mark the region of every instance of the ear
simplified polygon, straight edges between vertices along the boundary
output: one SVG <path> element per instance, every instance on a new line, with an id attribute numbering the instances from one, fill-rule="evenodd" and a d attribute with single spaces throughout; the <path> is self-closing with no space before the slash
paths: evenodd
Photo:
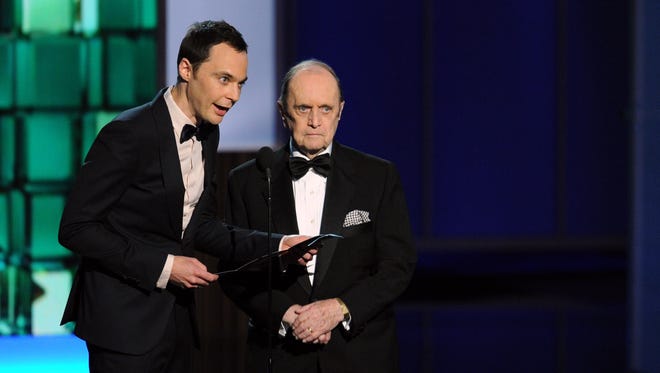
<path id="1" fill-rule="evenodd" d="M 187 58 L 182 58 L 178 65 L 178 71 L 179 75 L 184 81 L 188 82 L 192 76 L 193 72 L 193 68 L 191 63 L 190 62 Z"/>
<path id="2" fill-rule="evenodd" d="M 290 114 L 289 116 L 281 101 L 278 100 L 277 102 L 278 110 L 280 114 L 281 120 L 282 118 L 282 123 L 285 128 L 290 129 L 287 122 L 287 118 L 290 118 Z"/>
<path id="3" fill-rule="evenodd" d="M 341 118 L 342 113 L 344 108 L 345 102 L 346 101 L 341 101 L 339 106 L 338 117 L 337 119 L 340 120 Z"/>

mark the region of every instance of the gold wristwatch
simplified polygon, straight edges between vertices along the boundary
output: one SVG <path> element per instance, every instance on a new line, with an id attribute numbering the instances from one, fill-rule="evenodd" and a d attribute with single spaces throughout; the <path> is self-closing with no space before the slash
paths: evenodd
<path id="1" fill-rule="evenodd" d="M 340 305 L 343 315 L 343 321 L 348 321 L 350 318 L 350 313 L 346 305 L 340 298 L 336 298 L 336 299 Z"/>

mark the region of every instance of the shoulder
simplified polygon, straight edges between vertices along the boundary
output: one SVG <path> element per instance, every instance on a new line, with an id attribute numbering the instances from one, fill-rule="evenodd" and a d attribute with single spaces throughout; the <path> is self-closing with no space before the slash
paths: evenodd
<path id="1" fill-rule="evenodd" d="M 149 136 L 154 134 L 157 123 L 157 119 L 165 120 L 167 123 L 162 124 L 171 127 L 171 122 L 169 119 L 169 114 L 165 117 L 161 115 L 157 115 L 157 112 L 164 111 L 167 113 L 167 108 L 163 96 L 164 90 L 157 94 L 155 98 L 150 102 L 123 111 L 118 114 L 100 130 L 99 136 L 107 136 L 116 137 L 114 136 L 126 137 L 126 141 L 137 138 L 138 142 L 144 140 L 144 136 Z"/>
<path id="2" fill-rule="evenodd" d="M 263 171 L 258 168 L 255 157 L 235 167 L 231 170 L 229 174 L 230 178 L 233 177 L 248 177 L 262 175 Z M 289 155 L 285 148 L 280 148 L 274 152 L 271 166 L 274 174 L 279 169 L 285 165 Z"/>
<path id="3" fill-rule="evenodd" d="M 339 143 L 335 142 L 333 146 L 333 150 L 335 162 L 342 168 L 352 168 L 361 173 L 366 172 L 374 172 L 379 173 L 396 171 L 396 166 L 391 161 L 356 149 Z"/>
<path id="4" fill-rule="evenodd" d="M 257 171 L 257 168 L 255 158 L 245 162 L 237 166 L 230 170 L 229 175 L 230 178 L 235 177 L 244 177 L 248 175 Z"/>

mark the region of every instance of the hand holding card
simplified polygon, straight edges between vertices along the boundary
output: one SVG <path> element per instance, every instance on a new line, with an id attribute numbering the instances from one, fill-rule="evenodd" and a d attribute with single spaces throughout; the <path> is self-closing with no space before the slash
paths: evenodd
<path id="1" fill-rule="evenodd" d="M 265 255 L 250 261 L 237 268 L 214 273 L 221 276 L 234 273 L 255 272 L 267 270 L 270 263 L 276 260 L 279 261 L 281 271 L 285 271 L 289 265 L 294 264 L 307 253 L 314 249 L 318 250 L 323 246 L 323 242 L 329 239 L 338 238 L 342 238 L 342 236 L 334 234 L 322 234 L 308 239 L 293 246 L 286 250 L 280 251 Z"/>

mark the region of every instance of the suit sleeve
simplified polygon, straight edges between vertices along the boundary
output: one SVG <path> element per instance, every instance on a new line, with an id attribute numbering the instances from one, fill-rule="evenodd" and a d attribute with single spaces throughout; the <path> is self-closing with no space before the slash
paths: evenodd
<path id="1" fill-rule="evenodd" d="M 246 225 L 234 224 L 227 224 L 220 219 L 217 212 L 216 188 L 218 175 L 215 174 L 213 184 L 205 189 L 196 208 L 196 220 L 190 222 L 196 229 L 195 235 L 195 248 L 215 256 L 225 265 L 236 266 L 268 253 L 269 247 L 267 234 L 263 232 L 242 228 Z M 272 234 L 270 244 L 276 247 L 283 236 L 278 234 Z"/>
<path id="2" fill-rule="evenodd" d="M 110 226 L 108 219 L 114 212 L 114 208 L 130 184 L 134 174 L 137 170 L 139 145 L 128 123 L 112 122 L 104 127 L 92 146 L 77 177 L 76 181 L 70 192 L 60 223 L 59 240 L 62 245 L 98 266 L 120 278 L 128 280 L 148 290 L 153 289 L 166 259 L 166 254 L 153 250 L 142 250 Z"/>
<path id="3" fill-rule="evenodd" d="M 252 318 L 255 323 L 262 326 L 267 324 L 268 319 L 267 304 L 267 294 L 265 287 L 267 277 L 254 274 L 248 276 L 229 278 L 219 281 L 226 295 L 231 299 L 247 314 Z M 248 212 L 245 203 L 243 202 L 245 187 L 239 180 L 240 178 L 231 173 L 229 178 L 228 185 L 228 194 L 226 200 L 226 211 L 225 215 L 228 223 L 248 227 L 249 225 Z M 294 303 L 285 293 L 277 289 L 273 289 L 271 317 L 273 332 L 278 329 L 282 318 L 287 309 Z"/>
<path id="4" fill-rule="evenodd" d="M 412 240 L 405 197 L 397 171 L 393 165 L 389 164 L 384 184 L 383 194 L 380 199 L 379 208 L 374 219 L 375 229 L 376 260 L 373 274 L 356 283 L 340 296 L 347 305 L 351 313 L 352 323 L 357 327 L 351 329 L 352 334 L 359 331 L 363 325 L 376 316 L 399 297 L 407 287 L 413 274 L 417 259 Z"/>

